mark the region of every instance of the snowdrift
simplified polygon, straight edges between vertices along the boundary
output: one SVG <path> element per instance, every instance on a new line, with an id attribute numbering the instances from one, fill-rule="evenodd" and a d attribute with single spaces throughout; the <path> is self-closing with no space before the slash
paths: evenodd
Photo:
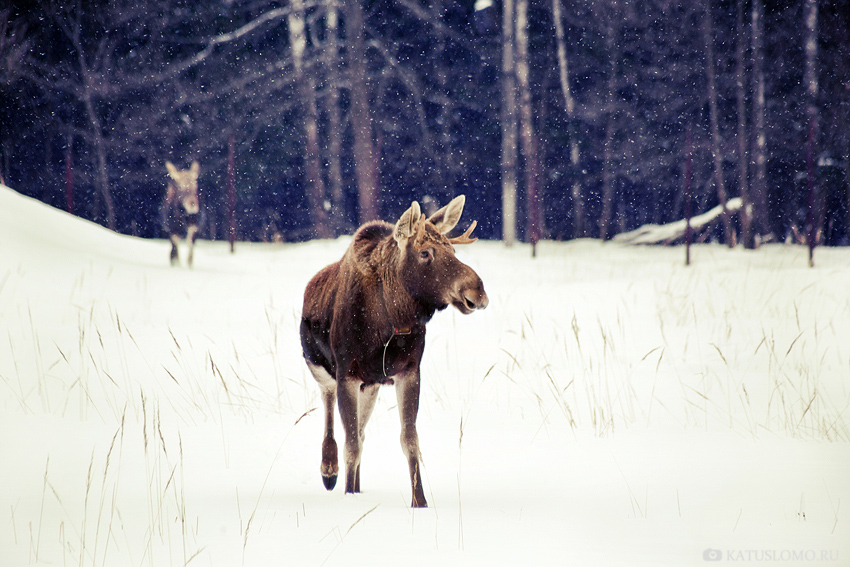
<path id="1" fill-rule="evenodd" d="M 0 192 L 0 537 L 0 565 L 458 565 L 702 565 L 719 554 L 722 561 L 780 561 L 784 565 L 845 565 L 850 555 L 850 414 L 850 250 L 821 249 L 816 269 L 807 268 L 805 248 L 773 245 L 754 252 L 709 245 L 694 246 L 690 269 L 680 248 L 639 248 L 599 242 L 540 243 L 535 261 L 528 247 L 482 241 L 457 251 L 483 278 L 492 302 L 487 310 L 467 317 L 450 310 L 437 314 L 429 327 L 419 422 L 428 510 L 409 510 L 409 488 L 393 391 L 383 390 L 367 430 L 360 496 L 324 491 L 319 472 L 322 427 L 319 394 L 301 359 L 297 332 L 303 287 L 315 271 L 340 257 L 350 239 L 289 245 L 239 244 L 233 256 L 225 243 L 200 241 L 193 270 L 168 266 L 168 243 L 120 236 L 2 188 Z"/>
<path id="2" fill-rule="evenodd" d="M 121 235 L 96 224 L 72 215 L 20 194 L 0 184 L 0 246 L 11 246 L 15 243 L 22 245 L 26 243 L 41 253 L 63 255 L 69 251 L 113 259 L 130 258 L 151 250 L 150 242 Z M 133 263 L 139 263 L 137 257 Z"/>

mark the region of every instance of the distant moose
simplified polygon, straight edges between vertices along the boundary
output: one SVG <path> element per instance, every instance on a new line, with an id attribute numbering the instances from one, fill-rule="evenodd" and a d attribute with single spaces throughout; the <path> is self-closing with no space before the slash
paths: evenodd
<path id="1" fill-rule="evenodd" d="M 185 238 L 188 245 L 188 266 L 192 268 L 194 244 L 198 234 L 200 221 L 200 211 L 197 180 L 199 175 L 199 162 L 193 161 L 189 170 L 178 170 L 170 161 L 165 163 L 169 178 L 166 196 L 161 208 L 162 226 L 167 233 L 172 244 L 170 260 L 172 265 L 179 265 L 179 257 L 177 244 L 180 239 Z"/>
<path id="2" fill-rule="evenodd" d="M 401 423 L 401 444 L 409 466 L 413 507 L 426 507 L 419 464 L 420 456 L 416 426 L 420 391 L 420 363 L 424 352 L 426 324 L 437 310 L 444 310 L 450 303 L 464 315 L 487 307 L 489 300 L 481 280 L 474 270 L 457 259 L 452 245 L 472 243 L 478 239 L 470 237 L 476 222 L 461 236 L 453 238 L 445 236 L 459 223 L 466 197 L 459 196 L 427 219 L 415 201 L 394 225 L 378 221 L 361 225 L 341 260 L 320 270 L 308 284 L 305 290 L 300 332 L 304 357 L 322 392 L 325 414 L 325 429 L 320 470 L 325 488 L 332 491 L 336 483 L 339 469 L 337 444 L 334 438 L 334 406 L 337 402 L 345 436 L 345 493 L 360 493 L 360 463 L 365 427 L 374 408 L 380 384 L 395 384 Z"/>

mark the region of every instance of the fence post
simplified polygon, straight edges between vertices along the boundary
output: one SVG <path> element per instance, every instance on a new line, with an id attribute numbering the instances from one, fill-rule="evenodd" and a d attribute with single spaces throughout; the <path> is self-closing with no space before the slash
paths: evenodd
<path id="1" fill-rule="evenodd" d="M 74 214 L 73 185 L 72 156 L 71 144 L 69 143 L 66 148 L 65 161 L 66 201 L 66 209 L 69 214 Z"/>
<path id="2" fill-rule="evenodd" d="M 234 182 L 235 170 L 234 147 L 234 135 L 229 136 L 228 150 L 228 223 L 230 250 L 233 254 L 235 245 L 235 193 Z"/>
<path id="3" fill-rule="evenodd" d="M 692 189 L 691 185 L 692 179 L 692 131 L 689 123 L 686 134 L 686 151 L 685 174 L 685 205 L 686 227 L 685 239 L 686 243 L 686 265 L 690 266 L 690 249 L 692 234 L 691 224 L 692 206 Z"/>

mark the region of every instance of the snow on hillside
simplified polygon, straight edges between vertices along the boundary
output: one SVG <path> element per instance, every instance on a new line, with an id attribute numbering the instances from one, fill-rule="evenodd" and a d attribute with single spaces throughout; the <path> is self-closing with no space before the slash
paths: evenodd
<path id="1" fill-rule="evenodd" d="M 754 252 L 709 245 L 694 247 L 692 267 L 685 268 L 681 248 L 636 248 L 595 242 L 541 243 L 534 261 L 527 247 L 485 242 L 459 248 L 458 255 L 480 273 L 492 302 L 487 310 L 466 316 L 452 310 L 437 314 L 429 327 L 419 422 L 428 510 L 411 510 L 406 464 L 401 453 L 395 396 L 385 388 L 367 430 L 360 496 L 324 491 L 319 474 L 322 422 L 318 390 L 303 364 L 297 332 L 303 287 L 315 271 L 340 257 L 349 239 L 282 245 L 240 243 L 232 256 L 224 243 L 200 241 L 193 270 L 168 266 L 168 243 L 123 237 L 0 187 L 0 566 L 327 565 L 702 565 L 717 552 L 723 562 L 848 565 L 850 554 L 850 249 L 818 249 L 816 269 L 808 268 L 804 248 L 775 245 Z"/>

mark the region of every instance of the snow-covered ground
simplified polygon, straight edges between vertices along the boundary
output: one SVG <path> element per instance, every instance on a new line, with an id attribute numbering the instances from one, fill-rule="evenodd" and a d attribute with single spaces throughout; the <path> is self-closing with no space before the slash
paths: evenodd
<path id="1" fill-rule="evenodd" d="M 587 241 L 541 244 L 535 260 L 524 245 L 508 250 L 494 241 L 459 248 L 458 254 L 481 274 L 491 300 L 489 309 L 465 317 L 453 309 L 436 315 L 429 327 L 419 424 L 428 510 L 410 510 L 409 478 L 400 447 L 395 395 L 384 390 L 367 431 L 360 496 L 324 491 L 319 472 L 322 421 L 317 389 L 302 360 L 297 332 L 303 287 L 314 272 L 341 256 L 348 239 L 284 245 L 239 244 L 233 256 L 224 243 L 199 242 L 193 270 L 168 266 L 168 243 L 123 237 L 0 187 L 0 565 L 158 566 L 179 565 L 464 565 L 703 565 L 705 554 L 720 553 L 722 563 L 850 565 L 850 249 L 817 249 L 815 269 L 808 268 L 805 248 L 775 245 L 753 252 L 710 245 L 695 247 L 692 267 L 685 268 L 681 248 L 638 248 Z"/>

